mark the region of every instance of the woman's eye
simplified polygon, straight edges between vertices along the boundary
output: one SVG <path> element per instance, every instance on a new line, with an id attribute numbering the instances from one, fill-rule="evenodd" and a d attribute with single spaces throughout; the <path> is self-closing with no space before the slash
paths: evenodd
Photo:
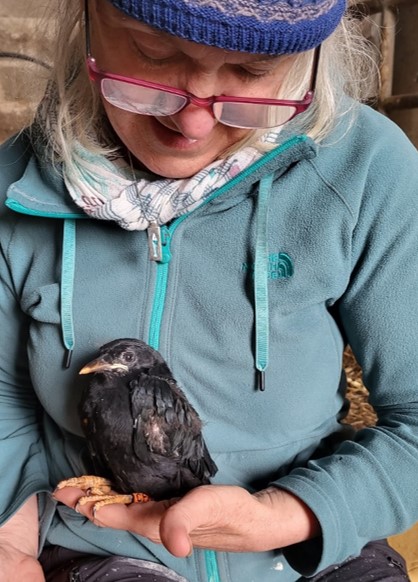
<path id="1" fill-rule="evenodd" d="M 171 52 L 167 51 L 156 51 L 149 48 L 145 46 L 141 46 L 134 42 L 133 45 L 134 49 L 139 55 L 142 59 L 151 64 L 163 64 L 167 62 L 174 56 Z"/>
<path id="2" fill-rule="evenodd" d="M 261 78 L 266 76 L 270 74 L 272 70 L 254 69 L 250 69 L 245 67 L 239 66 L 237 70 L 238 74 L 243 78 L 249 80 L 253 80 Z"/>

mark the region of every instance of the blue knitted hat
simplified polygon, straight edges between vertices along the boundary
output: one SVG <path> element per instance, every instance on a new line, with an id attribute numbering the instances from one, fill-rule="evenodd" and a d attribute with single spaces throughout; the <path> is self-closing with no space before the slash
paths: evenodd
<path id="1" fill-rule="evenodd" d="M 332 33 L 340 21 L 345 9 L 345 0 L 109 0 L 113 5 L 127 15 L 158 29 L 190 41 L 230 50 L 264 54 L 282 54 L 306 51 L 317 46 Z"/>

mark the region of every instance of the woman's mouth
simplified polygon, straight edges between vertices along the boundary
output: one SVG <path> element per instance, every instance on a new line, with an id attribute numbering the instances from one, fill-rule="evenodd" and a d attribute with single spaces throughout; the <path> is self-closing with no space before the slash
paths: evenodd
<path id="1" fill-rule="evenodd" d="M 176 129 L 170 127 L 160 121 L 156 118 L 153 118 L 153 122 L 152 124 L 154 133 L 160 143 L 166 147 L 171 149 L 180 150 L 185 152 L 188 150 L 194 150 L 199 147 L 203 140 L 191 138 L 183 134 Z"/>

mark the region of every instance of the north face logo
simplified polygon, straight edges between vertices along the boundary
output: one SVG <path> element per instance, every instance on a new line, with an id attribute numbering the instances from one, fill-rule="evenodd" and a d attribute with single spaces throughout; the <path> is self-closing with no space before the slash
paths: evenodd
<path id="1" fill-rule="evenodd" d="M 287 253 L 282 252 L 278 253 L 269 254 L 268 261 L 268 278 L 272 280 L 291 278 L 294 272 L 294 268 L 293 263 L 290 257 Z M 241 267 L 242 272 L 249 273 L 254 277 L 254 263 L 243 263 Z"/>

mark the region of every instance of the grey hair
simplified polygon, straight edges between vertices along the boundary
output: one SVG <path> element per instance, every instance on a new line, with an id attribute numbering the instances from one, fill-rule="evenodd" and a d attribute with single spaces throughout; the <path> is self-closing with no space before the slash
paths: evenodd
<path id="1" fill-rule="evenodd" d="M 53 35 L 56 44 L 53 50 L 54 64 L 44 97 L 37 110 L 34 125 L 42 135 L 42 140 L 49 157 L 56 163 L 64 162 L 69 168 L 76 160 L 76 144 L 80 144 L 92 152 L 110 157 L 117 153 L 118 145 L 104 111 L 97 89 L 89 80 L 85 64 L 83 13 L 80 1 L 58 0 L 54 4 L 56 12 L 48 22 L 56 23 Z M 347 14 L 335 31 L 322 45 L 315 98 L 308 110 L 291 121 L 293 131 L 307 134 L 319 143 L 329 134 L 337 120 L 343 116 L 350 116 L 348 127 L 354 122 L 356 104 L 371 98 L 377 91 L 377 68 L 372 49 L 362 33 L 360 21 Z M 296 99 L 302 99 L 309 84 L 311 63 L 313 51 L 298 54 L 289 74 L 280 89 L 280 96 Z M 246 145 L 252 145 L 261 149 L 269 148 L 260 141 L 261 131 L 252 131 L 242 140 L 219 157 L 231 153 Z"/>

